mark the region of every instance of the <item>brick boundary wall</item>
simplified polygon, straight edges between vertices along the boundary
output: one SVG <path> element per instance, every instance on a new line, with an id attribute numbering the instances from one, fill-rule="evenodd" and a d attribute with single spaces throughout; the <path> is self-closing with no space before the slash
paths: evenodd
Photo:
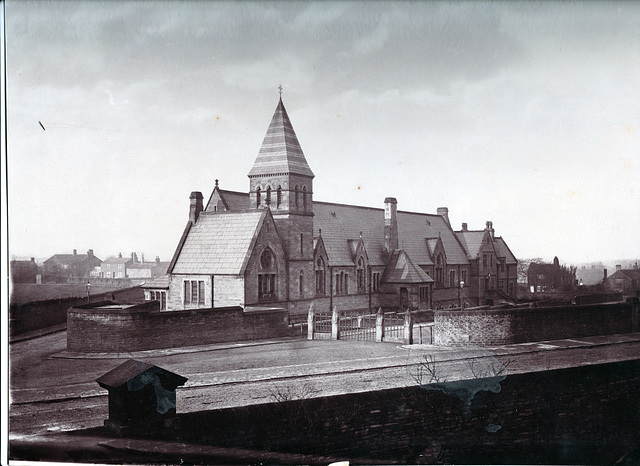
<path id="1" fill-rule="evenodd" d="M 329 397 L 312 398 L 234 408 L 179 414 L 181 430 L 167 434 L 182 441 L 227 447 L 321 455 L 344 458 L 377 458 L 405 464 L 612 464 L 623 456 L 640 447 L 640 360 L 629 361 L 507 376 L 500 384 L 500 391 L 479 391 L 468 406 L 453 394 L 417 386 Z"/>
<path id="2" fill-rule="evenodd" d="M 154 301 L 136 306 L 130 309 L 96 309 L 101 304 L 114 304 L 109 302 L 88 305 L 69 309 L 67 313 L 67 350 L 74 352 L 127 352 L 259 339 L 289 336 L 288 321 L 288 312 L 278 309 L 244 311 L 241 307 L 235 307 L 165 312 L 158 312 L 159 303 Z"/>
<path id="3" fill-rule="evenodd" d="M 439 310 L 434 312 L 434 345 L 469 345 L 490 346 L 590 336 L 629 333 L 638 330 L 637 320 L 638 308 L 637 302 L 617 303 L 570 306 L 561 306 L 541 308 L 519 308 L 470 310 Z"/>

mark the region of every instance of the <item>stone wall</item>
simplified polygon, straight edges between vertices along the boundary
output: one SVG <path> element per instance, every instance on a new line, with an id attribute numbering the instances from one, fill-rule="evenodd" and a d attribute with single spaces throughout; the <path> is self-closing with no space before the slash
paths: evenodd
<path id="1" fill-rule="evenodd" d="M 435 390 L 419 386 L 330 397 L 305 399 L 180 415 L 182 441 L 210 444 L 219 446 L 332 456 L 344 459 L 369 458 L 411 464 L 469 463 L 478 464 L 613 464 L 624 455 L 640 447 L 640 360 L 508 376 L 500 384 L 500 390 L 478 392 L 469 403 L 464 402 L 451 391 Z"/>
<path id="2" fill-rule="evenodd" d="M 126 309 L 112 309 L 100 308 L 95 305 L 72 308 L 67 313 L 67 350 L 74 352 L 128 352 L 155 349 L 201 345 L 217 343 L 288 336 L 288 312 L 280 309 L 268 309 L 245 311 L 239 307 L 207 309 L 166 312 L 159 312 L 159 303 L 155 301 Z"/>
<path id="3" fill-rule="evenodd" d="M 564 306 L 540 308 L 526 308 L 446 310 L 439 310 L 434 312 L 434 343 L 438 345 L 460 345 L 471 344 L 483 346 L 489 346 L 599 335 L 626 333 L 639 330 L 632 325 L 634 313 L 638 315 L 638 306 L 626 303 L 614 303 L 577 306 Z"/>

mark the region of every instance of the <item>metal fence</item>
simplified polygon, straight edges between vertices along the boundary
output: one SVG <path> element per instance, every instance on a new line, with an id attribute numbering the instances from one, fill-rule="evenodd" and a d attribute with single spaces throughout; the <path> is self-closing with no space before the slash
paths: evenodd
<path id="1" fill-rule="evenodd" d="M 375 341 L 376 335 L 376 314 L 364 314 L 361 315 L 341 317 L 339 321 L 340 335 L 340 339 L 346 339 L 364 341 Z"/>

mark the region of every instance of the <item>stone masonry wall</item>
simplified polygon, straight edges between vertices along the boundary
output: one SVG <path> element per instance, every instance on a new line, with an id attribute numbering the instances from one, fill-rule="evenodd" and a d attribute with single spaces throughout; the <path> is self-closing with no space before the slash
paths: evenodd
<path id="1" fill-rule="evenodd" d="M 458 345 L 473 344 L 483 346 L 489 346 L 528 342 L 581 337 L 587 336 L 626 333 L 633 331 L 632 324 L 633 313 L 638 313 L 638 309 L 627 303 L 615 303 L 578 306 L 570 306 L 539 308 L 518 308 L 474 310 L 440 310 L 434 312 L 434 343 L 438 345 Z"/>
<path id="2" fill-rule="evenodd" d="M 508 376 L 500 384 L 500 390 L 478 392 L 468 405 L 442 384 L 441 390 L 412 387 L 330 397 L 305 399 L 180 415 L 182 440 L 219 446 L 323 455 L 344 459 L 371 458 L 410 464 L 472 463 L 477 464 L 611 464 L 640 446 L 640 360 Z"/>
<path id="3" fill-rule="evenodd" d="M 288 313 L 284 310 L 244 311 L 239 307 L 166 312 L 159 312 L 157 301 L 136 307 L 136 310 L 104 310 L 79 307 L 70 309 L 67 314 L 67 350 L 75 352 L 126 352 L 165 348 L 190 346 L 235 341 L 280 337 L 288 335 Z"/>

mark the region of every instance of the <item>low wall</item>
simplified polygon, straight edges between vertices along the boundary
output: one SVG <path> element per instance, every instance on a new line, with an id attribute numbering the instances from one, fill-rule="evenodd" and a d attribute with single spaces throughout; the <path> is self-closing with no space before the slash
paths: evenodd
<path id="1" fill-rule="evenodd" d="M 638 307 L 637 303 L 617 303 L 574 306 L 563 306 L 540 308 L 517 308 L 472 310 L 439 310 L 434 312 L 434 344 L 439 345 L 460 345 L 471 344 L 483 346 L 491 346 L 569 338 L 626 333 L 639 330 L 637 323 Z"/>
<path id="2" fill-rule="evenodd" d="M 10 336 L 19 335 L 31 331 L 65 323 L 67 319 L 67 310 L 72 307 L 81 305 L 87 302 L 87 295 L 80 297 L 72 297 L 28 302 L 21 304 L 12 304 L 10 307 Z M 119 289 L 106 292 L 95 293 L 90 296 L 91 301 L 101 301 L 105 299 L 113 299 L 131 301 L 144 301 L 144 293 L 141 287 L 132 287 L 134 288 Z M 35 287 L 44 285 L 32 285 Z"/>
<path id="3" fill-rule="evenodd" d="M 94 304 L 69 309 L 67 313 L 67 350 L 75 352 L 126 352 L 187 346 L 288 336 L 288 314 L 285 310 L 275 309 L 245 311 L 239 307 L 163 312 L 159 312 L 159 303 L 154 301 L 126 309 L 106 309 Z"/>
<path id="4" fill-rule="evenodd" d="M 445 392 L 417 386 L 330 397 L 304 399 L 179 415 L 181 427 L 179 434 L 181 441 L 228 447 L 322 455 L 345 459 L 368 458 L 408 464 L 611 464 L 640 446 L 640 361 L 631 361 L 533 373 L 510 375 L 500 382 L 499 390 L 479 391 L 468 404 L 455 395 L 455 390 Z"/>

